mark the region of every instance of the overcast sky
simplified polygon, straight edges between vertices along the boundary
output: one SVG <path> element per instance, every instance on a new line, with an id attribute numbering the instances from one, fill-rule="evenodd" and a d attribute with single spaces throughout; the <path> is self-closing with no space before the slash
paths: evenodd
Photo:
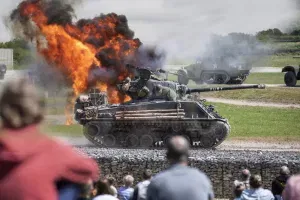
<path id="1" fill-rule="evenodd" d="M 87 17 L 93 17 L 98 14 L 113 12 L 126 15 L 128 19 L 130 28 L 135 31 L 135 36 L 141 39 L 142 42 L 149 44 L 158 44 L 169 51 L 177 54 L 184 49 L 193 48 L 193 52 L 197 51 L 196 47 L 203 46 L 207 36 L 211 33 L 225 34 L 231 32 L 240 32 L 255 33 L 259 30 L 276 27 L 282 28 L 286 26 L 290 20 L 296 17 L 298 12 L 298 7 L 295 5 L 294 0 L 82 0 L 81 6 L 77 6 L 76 11 L 78 18 Z M 7 16 L 20 0 L 1 0 L 0 15 Z M 0 23 L 0 41 L 6 41 L 10 39 L 9 31 L 5 27 L 2 21 Z M 185 54 L 185 52 L 180 53 Z"/>

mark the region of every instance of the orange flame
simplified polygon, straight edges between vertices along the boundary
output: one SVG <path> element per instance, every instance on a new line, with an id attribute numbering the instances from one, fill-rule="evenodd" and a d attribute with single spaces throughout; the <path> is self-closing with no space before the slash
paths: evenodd
<path id="1" fill-rule="evenodd" d="M 87 23 L 80 26 L 72 24 L 61 25 L 53 24 L 48 24 L 48 18 L 41 5 L 41 1 L 36 1 L 32 2 L 28 1 L 24 1 L 21 5 L 20 10 L 21 16 L 32 20 L 38 28 L 38 34 L 43 36 L 45 40 L 44 42 L 40 37 L 36 37 L 37 46 L 38 50 L 48 62 L 59 68 L 72 82 L 72 87 L 76 96 L 86 91 L 89 86 L 89 73 L 92 67 L 104 68 L 102 60 L 96 57 L 97 53 L 105 51 L 110 59 L 113 59 L 115 63 L 114 69 L 117 69 L 117 76 L 108 82 L 101 80 L 97 80 L 97 84 L 101 84 L 103 90 L 108 92 L 108 98 L 111 103 L 120 103 L 129 98 L 119 93 L 115 87 L 115 83 L 121 80 L 129 74 L 124 67 L 124 58 L 127 56 L 133 55 L 141 44 L 138 39 L 131 39 L 117 32 L 116 27 L 119 22 L 118 15 L 114 14 L 107 15 L 104 17 L 93 18 L 93 23 Z M 103 44 L 96 45 L 87 41 L 91 37 Z"/>
<path id="2" fill-rule="evenodd" d="M 56 67 L 71 81 L 73 90 L 75 96 L 87 91 L 91 87 L 89 77 L 90 70 L 95 68 L 107 69 L 107 67 L 111 68 L 116 72 L 114 77 L 109 77 L 109 79 L 93 81 L 93 86 L 97 86 L 101 91 L 105 91 L 108 95 L 108 99 L 110 103 L 119 103 L 130 100 L 129 96 L 119 93 L 115 85 L 129 75 L 124 66 L 126 57 L 135 55 L 142 42 L 137 39 L 133 39 L 133 34 L 128 36 L 118 29 L 120 24 L 127 20 L 113 13 L 103 16 L 97 17 L 91 20 L 82 20 L 77 22 L 77 24 L 68 23 L 64 25 L 54 24 L 49 24 L 47 14 L 44 9 L 42 0 L 37 0 L 33 1 L 25 0 L 19 5 L 18 10 L 22 19 L 30 19 L 37 27 L 34 35 L 27 35 L 31 41 L 35 39 L 38 51 L 50 64 Z M 70 116 L 70 105 L 67 105 L 66 110 L 67 124 L 71 124 L 73 120 Z M 106 58 L 113 60 L 112 66 L 105 66 L 105 60 L 101 55 L 105 53 Z M 94 42 L 88 41 L 92 38 Z M 87 23 L 87 21 L 92 21 L 92 23 Z M 125 28 L 129 28 L 126 23 Z"/>

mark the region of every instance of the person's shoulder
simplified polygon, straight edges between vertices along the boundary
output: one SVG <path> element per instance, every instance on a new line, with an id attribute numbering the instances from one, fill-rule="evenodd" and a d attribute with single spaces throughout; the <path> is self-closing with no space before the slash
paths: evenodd
<path id="1" fill-rule="evenodd" d="M 195 177 L 196 178 L 200 178 L 204 179 L 209 180 L 208 176 L 203 172 L 200 170 L 196 168 L 191 167 L 187 167 L 186 170 L 190 175 L 191 176 Z"/>
<path id="2" fill-rule="evenodd" d="M 170 176 L 170 172 L 167 168 L 166 170 L 162 171 L 154 176 L 152 178 L 150 182 L 151 187 L 152 186 L 157 184 L 162 181 L 163 181 L 169 177 Z"/>
<path id="3" fill-rule="evenodd" d="M 246 189 L 242 192 L 242 196 L 245 195 L 247 196 L 248 195 L 251 193 L 253 193 L 253 190 L 251 189 Z"/>
<path id="4" fill-rule="evenodd" d="M 273 196 L 272 192 L 271 191 L 267 189 L 263 189 L 264 194 L 268 195 Z"/>
<path id="5" fill-rule="evenodd" d="M 98 196 L 92 199 L 95 200 L 119 200 L 115 197 L 110 195 L 102 195 Z"/>
<path id="6" fill-rule="evenodd" d="M 179 170 L 180 170 L 186 174 L 188 176 L 195 177 L 193 178 L 200 179 L 209 180 L 209 178 L 203 172 L 196 168 L 194 168 L 187 166 L 181 166 Z M 161 172 L 152 178 L 151 183 L 154 182 L 167 179 L 171 176 L 172 176 L 173 170 L 177 170 L 179 169 L 177 168 L 170 168 Z"/>

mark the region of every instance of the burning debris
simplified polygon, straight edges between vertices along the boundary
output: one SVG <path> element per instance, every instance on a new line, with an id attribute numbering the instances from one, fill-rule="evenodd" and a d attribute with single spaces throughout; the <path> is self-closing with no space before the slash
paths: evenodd
<path id="1" fill-rule="evenodd" d="M 67 79 L 71 84 L 75 95 L 85 92 L 91 87 L 100 86 L 100 89 L 107 91 L 110 103 L 119 103 L 124 101 L 126 97 L 117 91 L 115 85 L 129 75 L 130 75 L 125 66 L 128 62 L 138 64 L 150 65 L 152 63 L 158 64 L 164 57 L 150 51 L 146 48 L 142 48 L 142 44 L 139 39 L 134 38 L 134 32 L 129 28 L 126 16 L 113 13 L 106 14 L 102 14 L 92 19 L 82 19 L 74 23 L 72 20 L 74 16 L 74 11 L 69 1 L 55 0 L 25 0 L 19 4 L 17 8 L 10 15 L 12 29 L 15 34 L 35 43 L 37 50 L 50 65 L 56 67 Z"/>

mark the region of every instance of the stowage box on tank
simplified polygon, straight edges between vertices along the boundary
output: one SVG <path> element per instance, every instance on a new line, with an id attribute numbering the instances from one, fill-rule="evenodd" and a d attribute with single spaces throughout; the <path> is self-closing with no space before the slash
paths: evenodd
<path id="1" fill-rule="evenodd" d="M 227 119 L 220 116 L 214 109 L 212 105 L 206 106 L 203 100 L 192 100 L 187 98 L 189 94 L 203 92 L 241 89 L 256 88 L 264 88 L 264 85 L 253 85 L 194 89 L 190 89 L 183 85 L 170 81 L 162 81 L 152 78 L 151 73 L 145 69 L 139 69 L 143 77 L 138 77 L 129 83 L 133 87 L 135 91 L 139 92 L 141 88 L 147 87 L 150 93 L 144 98 L 140 99 L 133 99 L 128 102 L 114 105 L 108 103 L 106 94 L 94 88 L 88 95 L 79 97 L 75 106 L 75 118 L 84 128 L 84 134 L 86 138 L 95 144 L 100 147 L 122 147 L 133 148 L 142 147 L 144 148 L 163 147 L 171 136 L 176 135 L 182 135 L 188 139 L 194 148 L 210 148 L 215 147 L 222 143 L 230 132 L 230 126 Z M 158 87 L 162 87 L 166 92 L 167 96 L 159 96 L 153 91 Z M 168 97 L 172 97 L 172 94 L 176 94 L 176 100 L 169 100 Z"/>

